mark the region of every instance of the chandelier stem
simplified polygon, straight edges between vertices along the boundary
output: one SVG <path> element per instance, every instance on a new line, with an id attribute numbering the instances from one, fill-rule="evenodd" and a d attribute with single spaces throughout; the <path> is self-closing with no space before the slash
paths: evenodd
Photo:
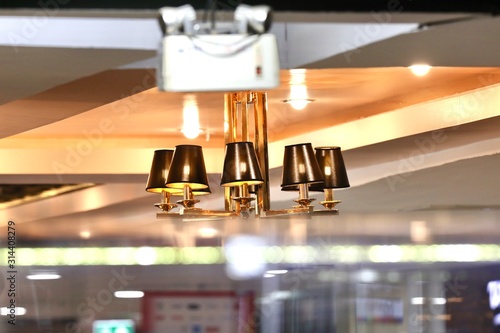
<path id="1" fill-rule="evenodd" d="M 325 188 L 324 191 L 325 201 L 332 201 L 334 200 L 334 196 L 333 189 L 329 188 Z"/>

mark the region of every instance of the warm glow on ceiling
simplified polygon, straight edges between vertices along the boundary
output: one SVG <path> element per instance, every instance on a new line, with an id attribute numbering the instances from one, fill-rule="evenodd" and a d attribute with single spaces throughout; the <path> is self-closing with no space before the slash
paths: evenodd
<path id="1" fill-rule="evenodd" d="M 414 75 L 419 76 L 424 76 L 428 74 L 431 68 L 431 66 L 426 64 L 416 64 L 408 67 L 410 68 L 410 69 Z"/>

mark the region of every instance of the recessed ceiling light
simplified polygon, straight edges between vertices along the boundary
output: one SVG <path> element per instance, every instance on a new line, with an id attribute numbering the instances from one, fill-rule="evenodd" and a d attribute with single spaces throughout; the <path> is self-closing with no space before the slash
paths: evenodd
<path id="1" fill-rule="evenodd" d="M 198 230 L 199 235 L 203 238 L 210 238 L 214 237 L 218 234 L 218 230 L 210 227 L 203 227 Z"/>
<path id="2" fill-rule="evenodd" d="M 27 275 L 26 278 L 30 280 L 53 280 L 61 278 L 61 275 L 60 275 L 56 273 L 37 273 L 35 274 Z"/>
<path id="3" fill-rule="evenodd" d="M 313 99 L 284 99 L 286 100 L 281 100 L 285 103 L 287 103 L 291 105 L 294 109 L 299 111 L 304 109 L 307 105 L 308 104 L 314 101 Z"/>
<path id="4" fill-rule="evenodd" d="M 86 230 L 84 230 L 80 232 L 80 237 L 84 239 L 86 239 L 90 238 L 91 234 L 90 231 Z"/>
<path id="5" fill-rule="evenodd" d="M 270 270 L 266 271 L 266 274 L 270 274 L 277 275 L 285 274 L 289 271 L 288 270 L 282 269 L 280 270 Z"/>
<path id="6" fill-rule="evenodd" d="M 309 104 L 315 100 L 308 98 L 307 86 L 304 84 L 291 84 L 290 87 L 290 94 L 288 99 L 282 100 L 284 102 L 290 104 L 293 108 L 297 110 L 301 110 L 305 108 Z"/>
<path id="7" fill-rule="evenodd" d="M 409 66 L 409 68 L 415 76 L 425 76 L 430 70 L 431 68 L 432 67 L 426 64 L 414 64 L 416 65 Z"/>
<path id="8" fill-rule="evenodd" d="M 142 291 L 126 290 L 122 290 L 124 291 L 116 291 L 114 292 L 114 296 L 117 298 L 141 298 L 144 296 L 144 292 Z"/>
<path id="9" fill-rule="evenodd" d="M 378 280 L 378 274 L 376 271 L 369 269 L 364 269 L 358 272 L 358 277 L 359 281 L 366 283 L 372 283 Z"/>

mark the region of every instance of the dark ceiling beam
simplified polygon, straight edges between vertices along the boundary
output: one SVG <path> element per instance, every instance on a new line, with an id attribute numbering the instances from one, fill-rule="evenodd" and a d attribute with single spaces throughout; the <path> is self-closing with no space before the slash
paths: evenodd
<path id="1" fill-rule="evenodd" d="M 446 0 L 434 1 L 412 0 L 341 0 L 324 2 L 312 1 L 284 1 L 270 0 L 266 1 L 250 0 L 246 1 L 236 0 L 214 0 L 216 9 L 233 9 L 241 3 L 252 5 L 267 4 L 277 11 L 341 11 L 360 12 L 381 11 L 385 10 L 394 11 L 419 12 L 476 12 L 496 14 L 500 12 L 500 2 L 493 0 Z M 210 8 L 211 1 L 198 0 L 194 1 L 172 0 L 146 0 L 140 1 L 120 0 L 0 0 L 0 8 L 24 8 L 87 9 L 155 9 L 165 6 L 180 6 L 188 3 L 197 9 Z"/>

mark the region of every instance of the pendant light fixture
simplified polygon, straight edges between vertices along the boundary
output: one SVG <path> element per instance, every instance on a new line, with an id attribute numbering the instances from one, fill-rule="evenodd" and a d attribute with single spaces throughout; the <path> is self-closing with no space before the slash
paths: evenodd
<path id="1" fill-rule="evenodd" d="M 337 200 L 334 200 L 334 195 L 333 190 L 337 188 L 345 188 L 350 187 L 346 169 L 340 147 L 333 146 L 329 147 L 315 147 L 315 153 L 316 159 L 321 167 L 324 178 L 323 182 L 311 185 L 309 189 L 311 191 L 317 191 L 324 192 L 324 200 L 320 202 L 326 209 L 332 210 L 341 201 Z"/>
<path id="2" fill-rule="evenodd" d="M 156 205 L 163 210 L 156 216 L 163 218 L 179 216 L 184 217 L 272 217 L 298 214 L 335 213 L 332 188 L 348 186 L 347 176 L 339 149 L 316 149 L 316 155 L 311 142 L 284 146 L 283 169 L 281 187 L 283 191 L 298 191 L 296 205 L 288 209 L 272 210 L 270 198 L 267 125 L 267 93 L 260 90 L 278 87 L 280 80 L 280 74 L 275 35 L 267 33 L 271 23 L 271 9 L 267 6 L 255 6 L 239 5 L 234 12 L 234 22 L 200 22 L 196 20 L 196 12 L 189 4 L 178 8 L 168 7 L 160 8 L 159 17 L 163 37 L 160 44 L 160 63 L 157 80 L 159 91 L 185 92 L 190 94 L 194 91 L 229 91 L 224 94 L 224 131 L 225 154 L 220 184 L 224 189 L 224 210 L 216 211 L 199 208 L 197 196 L 210 193 L 202 146 L 179 144 L 172 150 L 160 150 L 155 152 L 146 190 L 162 194 L 162 202 Z M 304 69 L 293 69 L 290 84 L 293 88 L 288 102 L 300 102 L 302 107 L 313 100 L 308 98 Z M 309 196 L 309 189 L 325 191 L 326 197 L 323 203 L 326 210 L 316 211 Z M 185 95 L 185 106 L 193 108 L 198 106 L 193 95 Z M 185 68 L 198 75 L 194 78 L 185 76 Z M 195 134 L 199 134 L 199 118 L 195 117 Z M 181 195 L 182 199 L 170 204 L 171 196 Z M 178 52 L 178 45 L 187 45 L 183 52 Z M 223 39 L 232 43 L 222 43 Z"/>
<path id="3" fill-rule="evenodd" d="M 252 142 L 233 142 L 226 145 L 223 173 L 222 172 L 221 186 L 226 187 L 238 187 L 239 195 L 233 196 L 231 199 L 237 202 L 239 206 L 236 210 L 246 212 L 251 209 L 250 204 L 254 199 L 254 198 L 250 196 L 249 187 L 262 184 L 264 182 L 261 173 L 254 147 Z"/>
<path id="4" fill-rule="evenodd" d="M 195 205 L 201 201 L 196 198 L 200 195 L 211 194 L 204 161 L 203 148 L 197 145 L 177 145 L 174 150 L 165 149 L 155 151 L 146 191 L 162 194 L 162 202 L 156 205 L 163 211 L 156 216 L 163 218 L 174 216 L 181 217 L 242 217 L 247 218 L 252 216 L 261 218 L 302 214 L 337 214 L 335 207 L 340 201 L 333 199 L 333 189 L 350 187 L 340 147 L 334 146 L 323 146 L 314 148 L 311 143 L 303 143 L 284 146 L 284 151 L 281 187 L 282 191 L 297 191 L 296 205 L 288 209 L 273 210 L 270 206 L 269 187 L 269 176 L 267 136 L 267 95 L 262 92 L 242 92 L 225 94 L 225 122 L 229 125 L 226 130 L 226 144 L 220 186 L 224 187 L 224 210 L 205 210 Z M 312 202 L 316 199 L 308 197 L 310 191 L 324 191 L 325 199 L 319 203 L 326 209 L 316 211 Z M 170 202 L 171 196 L 183 196 L 175 203 Z M 251 123 L 256 127 L 252 131 L 249 127 Z M 171 211 L 176 207 L 180 208 L 178 212 Z M 249 137 L 253 133 L 253 142 Z"/>

